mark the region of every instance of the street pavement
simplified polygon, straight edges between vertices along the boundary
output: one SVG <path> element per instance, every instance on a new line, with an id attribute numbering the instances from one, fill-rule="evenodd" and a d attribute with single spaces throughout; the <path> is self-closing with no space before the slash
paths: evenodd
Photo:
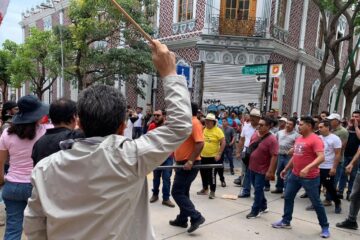
<path id="1" fill-rule="evenodd" d="M 190 196 L 196 207 L 205 217 L 206 221 L 199 229 L 192 234 L 188 234 L 184 228 L 179 228 L 168 225 L 168 221 L 175 218 L 178 213 L 178 207 L 174 208 L 165 207 L 161 203 L 161 199 L 157 202 L 151 204 L 151 218 L 155 231 L 157 239 L 161 240 L 170 239 L 175 239 L 180 240 L 184 239 L 223 240 L 237 240 L 241 239 L 258 240 L 283 240 L 287 239 L 294 240 L 306 240 L 321 239 L 319 235 L 321 230 L 315 212 L 311 211 L 306 211 L 305 207 L 309 205 L 310 200 L 298 198 L 304 191 L 300 191 L 295 201 L 295 205 L 292 223 L 292 229 L 275 229 L 271 227 L 271 223 L 280 220 L 283 212 L 283 200 L 279 194 L 266 193 L 269 212 L 255 219 L 246 219 L 246 215 L 250 212 L 253 198 L 240 199 L 234 200 L 222 199 L 221 196 L 225 194 L 239 195 L 240 187 L 234 186 L 233 181 L 236 177 L 227 172 L 225 174 L 227 187 L 222 188 L 218 177 L 217 182 L 216 198 L 212 200 L 205 196 L 199 196 L 195 193 L 202 188 L 200 175 L 199 173 L 191 188 Z M 331 239 L 337 239 L 356 240 L 360 239 L 360 231 L 345 230 L 334 227 L 336 223 L 342 221 L 346 218 L 349 207 L 349 202 L 343 199 L 343 214 L 334 214 L 334 205 L 330 207 L 325 207 L 330 225 Z M 149 175 L 149 187 L 151 197 L 152 177 Z M 271 182 L 272 190 L 274 187 L 275 183 Z"/>
<path id="2" fill-rule="evenodd" d="M 309 205 L 309 199 L 304 199 L 296 198 L 292 224 L 292 229 L 273 229 L 270 223 L 280 220 L 283 212 L 283 200 L 280 195 L 267 192 L 268 206 L 269 212 L 255 219 L 246 220 L 246 216 L 249 212 L 254 198 L 240 199 L 234 200 L 222 199 L 221 196 L 225 194 L 237 195 L 241 189 L 232 183 L 236 176 L 232 176 L 229 172 L 225 172 L 227 187 L 221 188 L 219 178 L 217 182 L 216 198 L 212 200 L 205 196 L 199 196 L 195 193 L 201 189 L 201 179 L 199 173 L 191 188 L 191 198 L 197 208 L 207 220 L 198 230 L 189 235 L 184 228 L 173 227 L 168 224 L 169 220 L 174 219 L 178 213 L 178 207 L 172 208 L 161 205 L 161 195 L 160 200 L 154 203 L 150 204 L 152 225 L 154 226 L 155 233 L 158 240 L 172 239 L 180 240 L 184 239 L 209 240 L 237 240 L 241 239 L 258 240 L 310 240 L 321 239 L 319 235 L 320 229 L 315 212 L 311 211 L 306 211 L 305 207 Z M 343 199 L 343 214 L 334 214 L 334 206 L 330 207 L 326 207 L 327 215 L 330 223 L 331 239 L 342 240 L 356 240 L 360 239 L 360 231 L 345 230 L 334 227 L 336 223 L 342 221 L 346 218 L 349 206 L 349 202 Z M 149 191 L 151 197 L 152 177 L 151 173 L 148 177 L 149 183 Z M 4 227 L 0 227 L 0 236 L 3 236 Z M 275 182 L 271 182 L 272 190 Z M 240 173 L 236 170 L 236 174 Z M 298 196 L 303 192 L 301 191 Z"/>

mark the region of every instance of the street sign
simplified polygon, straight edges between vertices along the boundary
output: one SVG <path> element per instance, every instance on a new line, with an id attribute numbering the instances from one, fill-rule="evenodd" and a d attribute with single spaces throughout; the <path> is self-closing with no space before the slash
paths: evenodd
<path id="1" fill-rule="evenodd" d="M 280 64 L 271 64 L 270 75 L 272 77 L 279 77 L 281 75 L 282 71 L 282 66 L 284 65 Z"/>
<path id="2" fill-rule="evenodd" d="M 242 68 L 242 74 L 247 75 L 252 75 L 267 74 L 267 64 L 257 64 L 253 65 L 247 65 Z"/>
<path id="3" fill-rule="evenodd" d="M 266 81 L 266 77 L 258 76 L 257 77 L 256 82 L 263 83 L 267 82 Z"/>
<path id="4" fill-rule="evenodd" d="M 188 88 L 192 87 L 191 76 L 191 70 L 190 66 L 177 65 L 177 74 L 179 75 L 183 75 L 186 79 Z"/>

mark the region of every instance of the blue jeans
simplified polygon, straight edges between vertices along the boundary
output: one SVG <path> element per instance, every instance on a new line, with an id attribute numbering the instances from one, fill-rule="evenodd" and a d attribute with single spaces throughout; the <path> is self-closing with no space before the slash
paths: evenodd
<path id="1" fill-rule="evenodd" d="M 250 175 L 249 171 L 248 166 L 245 165 L 243 161 L 241 162 L 242 166 L 243 178 L 242 189 L 240 193 L 242 195 L 250 195 L 251 189 L 251 182 Z M 244 158 L 244 152 L 242 152 L 242 158 Z"/>
<path id="2" fill-rule="evenodd" d="M 244 176 L 243 177 L 242 191 L 241 194 L 244 195 L 250 195 L 251 193 L 251 182 L 250 171 L 246 166 L 246 171 Z"/>
<path id="3" fill-rule="evenodd" d="M 233 146 L 226 146 L 223 153 L 222 157 L 225 161 L 225 157 L 227 158 L 229 162 L 230 168 L 232 170 L 234 169 L 233 158 Z"/>
<path id="4" fill-rule="evenodd" d="M 4 201 L 6 209 L 6 227 L 4 236 L 4 240 L 20 240 L 22 235 L 23 227 L 24 210 L 27 205 L 27 200 L 31 195 L 32 189 L 32 185 L 29 183 L 21 183 L 5 182 L 4 189 L 3 187 L 2 197 Z"/>
<path id="5" fill-rule="evenodd" d="M 297 194 L 301 187 L 304 188 L 316 212 L 320 226 L 323 228 L 329 227 L 329 225 L 326 214 L 325 209 L 321 202 L 319 192 L 320 180 L 320 176 L 313 179 L 302 178 L 294 175 L 292 172 L 288 177 L 286 186 L 285 190 L 284 201 L 285 199 L 284 208 L 283 223 L 290 224 L 292 217 L 294 205 L 294 200 Z"/>
<path id="6" fill-rule="evenodd" d="M 275 186 L 277 190 L 283 191 L 286 185 L 286 181 L 283 180 L 280 176 L 281 171 L 285 168 L 288 163 L 290 159 L 290 156 L 286 154 L 279 154 L 278 157 L 277 169 L 276 173 L 277 179 L 276 184 Z"/>
<path id="7" fill-rule="evenodd" d="M 170 194 L 171 180 L 170 180 L 172 173 L 172 169 L 169 169 L 165 170 L 154 170 L 153 173 L 153 190 L 152 190 L 154 195 L 158 195 L 159 194 L 160 180 L 162 178 L 163 185 L 162 190 L 163 196 L 163 200 L 165 201 L 169 200 L 170 196 Z M 173 165 L 173 157 L 171 156 L 167 158 L 167 160 L 160 166 L 169 166 Z"/>
<path id="8" fill-rule="evenodd" d="M 134 127 L 133 130 L 133 139 L 135 139 L 139 138 L 142 134 L 142 127 Z"/>
<path id="9" fill-rule="evenodd" d="M 173 184 L 171 193 L 177 205 L 179 206 L 180 212 L 177 218 L 178 221 L 183 223 L 188 222 L 189 216 L 192 222 L 199 220 L 201 214 L 196 210 L 194 205 L 190 199 L 190 195 L 189 193 L 192 182 L 194 181 L 199 171 L 200 170 L 192 168 L 191 170 L 177 169 L 175 171 L 175 176 Z M 194 161 L 194 165 L 200 164 L 200 161 Z"/>
<path id="10" fill-rule="evenodd" d="M 265 183 L 266 181 L 265 176 L 264 174 L 260 174 L 253 171 L 249 170 L 251 182 L 254 188 L 254 201 L 251 212 L 255 214 L 258 214 L 261 210 L 265 210 L 267 207 L 267 201 L 265 197 L 264 190 Z"/>
<path id="11" fill-rule="evenodd" d="M 347 165 L 351 162 L 352 158 L 353 157 L 345 156 L 344 159 L 342 166 L 341 176 L 339 182 L 339 188 L 338 186 L 339 193 L 343 194 L 345 188 L 348 182 L 348 189 L 347 193 L 350 194 L 353 186 L 353 184 L 359 167 L 355 166 L 349 176 L 345 174 L 345 169 Z"/>

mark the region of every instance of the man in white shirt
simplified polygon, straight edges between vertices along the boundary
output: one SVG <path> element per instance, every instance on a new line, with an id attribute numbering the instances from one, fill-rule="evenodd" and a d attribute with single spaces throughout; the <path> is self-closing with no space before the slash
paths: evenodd
<path id="1" fill-rule="evenodd" d="M 250 113 L 250 124 L 244 125 L 243 129 L 242 130 L 237 150 L 237 158 L 238 158 L 242 157 L 242 177 L 241 176 L 237 179 L 233 180 L 235 184 L 241 185 L 241 178 L 243 177 L 242 192 L 240 192 L 239 197 L 240 198 L 245 198 L 250 197 L 251 184 L 250 177 L 248 171 L 248 162 L 245 161 L 247 161 L 244 157 L 245 157 L 245 153 L 248 149 L 252 135 L 255 133 L 257 127 L 260 120 L 261 115 L 260 110 L 256 109 L 252 109 Z"/>
<path id="2" fill-rule="evenodd" d="M 282 194 L 284 189 L 286 185 L 286 181 L 283 180 L 280 176 L 280 174 L 284 168 L 285 168 L 289 161 L 291 157 L 290 151 L 293 147 L 296 139 L 299 135 L 295 130 L 296 123 L 296 119 L 294 118 L 290 118 L 290 119 L 286 121 L 286 126 L 284 130 L 280 130 L 280 131 L 276 133 L 276 137 L 279 143 L 279 151 L 278 158 L 276 176 L 277 174 L 276 186 L 275 184 L 276 189 L 270 193 L 278 194 Z"/>
<path id="3" fill-rule="evenodd" d="M 324 186 L 331 199 L 335 202 L 335 213 L 340 214 L 341 212 L 341 201 L 338 196 L 335 188 L 334 181 L 336 175 L 337 167 L 340 161 L 341 157 L 342 142 L 340 138 L 334 134 L 330 132 L 330 122 L 326 120 L 320 122 L 318 128 L 319 128 L 320 136 L 324 144 L 324 151 L 325 161 L 319 165 L 320 171 L 320 187 Z M 313 206 L 310 206 L 305 209 L 309 210 L 313 210 Z"/>
<path id="4" fill-rule="evenodd" d="M 133 139 L 135 139 L 139 138 L 142 134 L 142 124 L 143 116 L 142 111 L 143 111 L 142 107 L 137 107 L 136 110 L 136 112 L 138 116 L 138 120 L 134 122 L 133 127 Z"/>
<path id="5" fill-rule="evenodd" d="M 155 236 L 150 221 L 148 195 L 147 175 L 158 166 L 188 138 L 192 131 L 190 96 L 183 76 L 178 76 L 176 72 L 175 55 L 169 51 L 167 47 L 154 39 L 152 58 L 155 66 L 163 80 L 164 90 L 168 116 L 166 125 L 159 127 L 135 140 L 131 140 L 122 136 L 125 128 L 126 100 L 118 90 L 112 87 L 104 85 L 96 85 L 86 89 L 82 92 L 78 102 L 78 113 L 80 121 L 80 126 L 87 138 L 67 143 L 67 150 L 60 151 L 40 161 L 33 170 L 32 179 L 33 192 L 24 213 L 24 230 L 28 240 L 42 240 L 49 239 L 54 240 L 67 239 L 86 240 L 90 239 L 103 240 L 113 239 L 130 240 L 154 240 Z"/>

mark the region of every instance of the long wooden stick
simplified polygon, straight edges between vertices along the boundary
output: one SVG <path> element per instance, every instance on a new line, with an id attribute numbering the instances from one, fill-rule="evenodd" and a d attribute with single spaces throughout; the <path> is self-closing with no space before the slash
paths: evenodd
<path id="1" fill-rule="evenodd" d="M 142 28 L 127 12 L 120 6 L 116 0 L 111 0 L 111 1 L 120 12 L 125 16 L 128 21 L 134 25 L 136 29 L 140 32 L 145 39 L 152 43 L 153 43 L 153 40 L 149 34 L 145 32 Z"/>
<path id="2" fill-rule="evenodd" d="M 200 169 L 215 168 L 223 168 L 223 164 L 201 164 L 197 165 L 193 165 L 192 168 L 196 169 Z M 155 170 L 159 170 L 174 169 L 181 169 L 185 166 L 183 165 L 171 165 L 169 166 L 160 166 L 155 169 Z"/>

